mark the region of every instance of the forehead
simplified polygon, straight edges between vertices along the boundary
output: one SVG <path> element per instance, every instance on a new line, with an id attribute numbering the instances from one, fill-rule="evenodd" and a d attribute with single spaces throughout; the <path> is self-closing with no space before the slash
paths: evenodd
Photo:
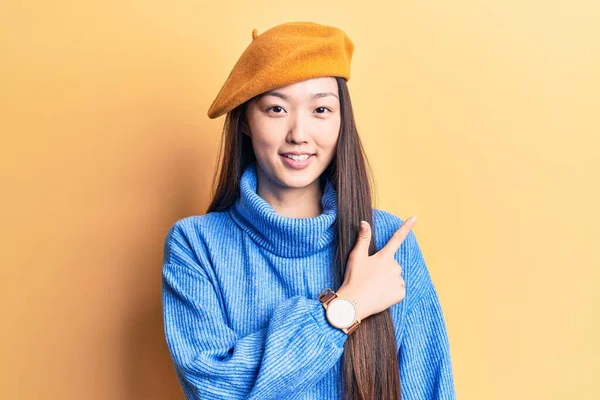
<path id="1" fill-rule="evenodd" d="M 322 97 L 330 97 L 334 98 L 339 97 L 337 82 L 334 77 L 321 77 L 304 80 L 282 87 L 268 91 L 257 96 L 257 99 L 267 96 L 273 96 L 285 99 L 298 98 L 298 99 Z"/>

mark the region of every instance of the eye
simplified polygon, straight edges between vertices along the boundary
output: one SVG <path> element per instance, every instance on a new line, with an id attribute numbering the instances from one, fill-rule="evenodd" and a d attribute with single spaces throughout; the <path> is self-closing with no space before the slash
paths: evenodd
<path id="1" fill-rule="evenodd" d="M 281 112 L 279 111 L 285 110 L 280 106 L 271 106 L 267 108 L 266 111 L 272 110 L 275 111 L 275 114 L 281 114 Z"/>
<path id="2" fill-rule="evenodd" d="M 315 110 L 323 110 L 323 112 L 317 112 L 321 114 L 325 113 L 324 110 L 327 110 L 328 112 L 332 112 L 331 109 L 330 109 L 326 107 L 319 107 Z"/>

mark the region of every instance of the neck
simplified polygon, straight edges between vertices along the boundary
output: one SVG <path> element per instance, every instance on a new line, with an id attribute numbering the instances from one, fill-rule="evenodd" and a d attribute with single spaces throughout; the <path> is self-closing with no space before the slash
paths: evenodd
<path id="1" fill-rule="evenodd" d="M 236 223 L 247 235 L 244 240 L 249 239 L 270 253 L 283 257 L 308 257 L 333 245 L 336 237 L 337 199 L 336 189 L 328 176 L 318 180 L 316 187 L 323 192 L 321 200 L 322 214 L 311 217 L 289 217 L 281 215 L 262 197 L 258 195 L 258 173 L 256 164 L 252 163 L 245 169 L 240 178 L 239 185 L 239 195 L 229 209 L 229 214 Z M 312 211 L 300 202 L 289 200 L 287 194 L 281 194 L 280 190 L 274 191 L 268 189 L 266 197 L 275 203 L 285 204 L 286 209 L 281 212 L 292 214 L 290 205 L 298 205 L 303 211 L 293 210 L 293 215 L 314 213 L 315 206 Z M 307 190 L 303 191 L 299 189 L 293 189 L 299 193 L 312 193 Z M 288 195 L 295 200 L 303 197 Z M 263 178 L 263 183 L 269 181 Z"/>
<path id="2" fill-rule="evenodd" d="M 321 203 L 322 191 L 319 183 L 319 179 L 317 179 L 307 186 L 299 188 L 291 188 L 280 185 L 272 181 L 261 168 L 257 164 L 257 194 L 273 207 L 276 213 L 281 216 L 291 218 L 306 218 L 319 216 L 323 212 Z"/>

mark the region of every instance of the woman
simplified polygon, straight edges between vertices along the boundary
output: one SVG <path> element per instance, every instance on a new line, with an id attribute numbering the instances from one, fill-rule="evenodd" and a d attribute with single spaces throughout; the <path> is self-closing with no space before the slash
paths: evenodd
<path id="1" fill-rule="evenodd" d="M 210 119 L 226 114 L 219 171 L 214 175 L 216 191 L 205 215 L 182 218 L 171 227 L 165 240 L 163 276 L 163 305 L 166 338 L 182 389 L 188 399 L 455 399 L 447 332 L 439 301 L 412 228 L 414 220 L 405 221 L 385 211 L 372 208 L 370 175 L 356 127 L 346 81 L 350 78 L 350 62 L 354 46 L 345 33 L 337 28 L 304 22 L 281 24 L 259 35 L 254 29 L 251 43 L 239 59 L 208 112 Z"/>

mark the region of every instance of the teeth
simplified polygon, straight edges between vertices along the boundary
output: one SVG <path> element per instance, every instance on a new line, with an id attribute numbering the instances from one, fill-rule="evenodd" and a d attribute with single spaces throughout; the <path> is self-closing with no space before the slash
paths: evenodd
<path id="1" fill-rule="evenodd" d="M 288 158 L 298 161 L 303 161 L 309 158 L 311 156 L 309 155 L 284 155 Z"/>

